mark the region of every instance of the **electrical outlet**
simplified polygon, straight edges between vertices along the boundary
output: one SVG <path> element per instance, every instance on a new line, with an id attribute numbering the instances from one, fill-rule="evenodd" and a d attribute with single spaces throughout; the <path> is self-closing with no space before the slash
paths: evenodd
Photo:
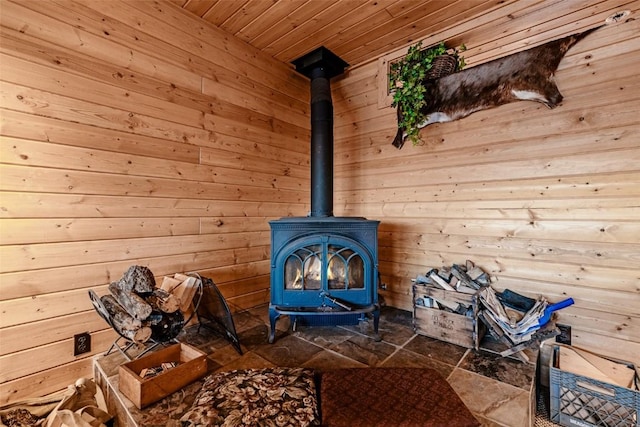
<path id="1" fill-rule="evenodd" d="M 560 334 L 556 336 L 556 342 L 563 344 L 571 345 L 571 327 L 570 325 L 560 324 L 556 324 L 557 328 L 560 330 Z"/>
<path id="2" fill-rule="evenodd" d="M 76 356 L 91 351 L 91 338 L 90 333 L 86 332 L 80 334 L 74 335 L 74 356 Z"/>

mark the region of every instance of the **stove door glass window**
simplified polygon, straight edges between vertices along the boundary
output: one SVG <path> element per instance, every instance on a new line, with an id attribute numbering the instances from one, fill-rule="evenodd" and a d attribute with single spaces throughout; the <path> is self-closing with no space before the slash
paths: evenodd
<path id="1" fill-rule="evenodd" d="M 286 290 L 318 290 L 322 289 L 343 290 L 357 289 L 361 290 L 365 288 L 365 265 L 362 256 L 349 247 L 333 244 L 311 244 L 297 249 L 287 257 L 284 270 L 284 281 Z"/>
<path id="2" fill-rule="evenodd" d="M 327 280 L 329 289 L 363 289 L 365 285 L 364 282 L 364 263 L 360 255 L 351 249 L 334 245 L 329 245 L 327 253 L 328 257 Z"/>
<path id="3" fill-rule="evenodd" d="M 321 274 L 322 270 L 322 260 L 323 256 L 322 245 L 318 244 L 305 247 L 298 249 L 287 258 L 285 265 L 285 288 L 288 290 L 318 290 L 321 288 L 322 278 Z"/>

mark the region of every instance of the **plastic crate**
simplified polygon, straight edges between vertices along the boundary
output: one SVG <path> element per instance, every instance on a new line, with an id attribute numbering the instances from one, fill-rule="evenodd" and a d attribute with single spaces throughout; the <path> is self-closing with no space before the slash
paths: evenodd
<path id="1" fill-rule="evenodd" d="M 550 367 L 550 391 L 551 421 L 558 423 L 563 426 L 577 427 L 640 427 L 640 391 L 629 389 L 565 371 L 554 367 Z"/>

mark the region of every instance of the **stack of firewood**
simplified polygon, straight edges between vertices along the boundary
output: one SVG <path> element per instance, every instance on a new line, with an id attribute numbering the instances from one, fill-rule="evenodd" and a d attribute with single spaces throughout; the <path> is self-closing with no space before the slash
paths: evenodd
<path id="1" fill-rule="evenodd" d="M 97 311 L 121 336 L 135 343 L 144 343 L 150 340 L 157 342 L 166 342 L 176 337 L 183 328 L 185 321 L 184 312 L 189 309 L 195 290 L 195 278 L 177 274 L 178 279 L 174 279 L 169 283 L 166 277 L 161 288 L 156 287 L 156 282 L 151 270 L 143 266 L 132 266 L 124 274 L 120 280 L 113 282 L 108 286 L 110 294 L 97 298 L 90 290 L 90 295 Z"/>
<path id="2" fill-rule="evenodd" d="M 470 260 L 466 260 L 465 265 L 454 264 L 450 267 L 445 266 L 439 269 L 435 268 L 430 269 L 425 275 L 419 275 L 413 281 L 418 284 L 429 285 L 449 291 L 455 291 L 470 294 L 474 294 L 483 287 L 488 286 L 491 281 L 490 276 L 481 268 L 477 266 Z"/>

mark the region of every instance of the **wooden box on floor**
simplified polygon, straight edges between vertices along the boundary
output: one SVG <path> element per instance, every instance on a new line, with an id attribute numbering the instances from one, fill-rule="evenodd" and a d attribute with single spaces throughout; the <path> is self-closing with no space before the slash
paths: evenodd
<path id="1" fill-rule="evenodd" d="M 413 284 L 413 321 L 414 331 L 418 334 L 435 338 L 458 345 L 477 350 L 486 330 L 483 323 L 478 321 L 478 299 L 476 295 L 444 290 L 418 284 Z M 419 299 L 426 298 L 453 303 L 458 303 L 472 307 L 472 317 L 435 308 L 431 308 L 415 303 Z"/>
<path id="2" fill-rule="evenodd" d="M 136 407 L 140 409 L 169 395 L 205 375 L 207 371 L 206 354 L 198 349 L 183 343 L 178 343 L 154 352 L 135 360 L 122 364 L 119 368 L 119 390 L 134 403 Z M 178 362 L 177 366 L 150 378 L 142 379 L 139 374 L 145 368 L 157 367 L 167 362 Z"/>

